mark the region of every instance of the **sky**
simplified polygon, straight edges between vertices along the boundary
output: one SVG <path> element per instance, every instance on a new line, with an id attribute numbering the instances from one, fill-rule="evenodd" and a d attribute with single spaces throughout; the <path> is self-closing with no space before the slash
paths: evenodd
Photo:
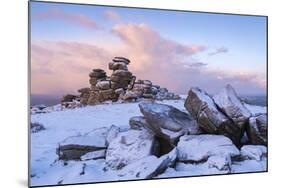
<path id="1" fill-rule="evenodd" d="M 266 95 L 266 17 L 258 16 L 248 16 L 164 10 L 125 8 L 114 7 L 35 2 L 31 2 L 30 12 L 31 34 L 31 94 L 50 95 L 59 96 L 68 93 L 77 93 L 78 88 L 89 87 L 89 72 L 95 68 L 104 68 L 109 76 L 111 72 L 106 68 L 114 56 L 123 56 L 129 58 L 131 62 L 128 68 L 139 79 L 149 79 L 155 84 L 159 85 L 179 94 L 187 94 L 190 87 L 199 87 L 213 94 L 217 92 L 227 84 L 231 84 L 240 95 Z"/>

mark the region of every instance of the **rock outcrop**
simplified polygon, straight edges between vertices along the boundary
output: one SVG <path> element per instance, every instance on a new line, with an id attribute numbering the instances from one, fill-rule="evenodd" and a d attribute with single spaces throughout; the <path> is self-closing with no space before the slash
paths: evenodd
<path id="1" fill-rule="evenodd" d="M 197 121 L 199 127 L 203 129 L 206 133 L 211 134 L 219 134 L 224 135 L 230 138 L 235 144 L 239 144 L 242 136 L 241 134 L 242 130 L 229 118 L 218 108 L 211 96 L 204 91 L 198 88 L 191 88 L 189 92 L 186 100 L 184 106 Z"/>
<path id="2" fill-rule="evenodd" d="M 177 156 L 176 148 L 169 153 L 158 158 L 155 156 L 151 155 L 143 158 L 135 162 L 124 167 L 124 168 L 117 172 L 118 176 L 120 176 L 122 180 L 131 179 L 150 179 L 165 171 L 168 167 L 172 166 L 175 162 Z"/>
<path id="3" fill-rule="evenodd" d="M 153 134 L 146 130 L 130 130 L 128 131 L 119 133 L 117 137 L 111 141 L 107 149 L 106 156 L 106 162 L 107 166 L 111 169 L 120 169 L 129 164 L 156 153 L 154 145 L 155 145 L 155 139 Z"/>
<path id="4" fill-rule="evenodd" d="M 239 128 L 241 136 L 245 128 L 245 126 L 248 121 L 251 114 L 250 112 L 242 103 L 232 86 L 228 84 L 226 87 L 225 87 L 218 93 L 213 97 L 215 103 L 219 108 L 219 109 L 227 115 L 235 124 Z"/>
<path id="5" fill-rule="evenodd" d="M 64 141 L 60 142 L 57 149 L 57 153 L 59 157 L 59 159 L 64 160 L 80 160 L 80 157 L 86 154 L 86 153 L 100 151 L 98 150 L 103 150 L 107 147 L 106 142 L 106 137 L 108 133 L 108 128 L 100 128 L 92 131 L 84 135 L 74 136 L 66 138 Z"/>
<path id="6" fill-rule="evenodd" d="M 126 58 L 122 57 L 115 57 L 112 61 L 108 63 L 108 67 L 113 73 L 108 77 L 105 71 L 101 69 L 93 69 L 89 75 L 90 79 L 89 78 L 90 87 L 82 88 L 77 91 L 81 94 L 79 96 L 71 95 L 67 95 L 63 97 L 62 102 L 71 102 L 74 100 L 78 100 L 83 105 L 94 105 L 102 103 L 108 101 L 117 102 L 115 101 L 127 102 L 150 99 L 151 100 L 175 100 L 180 99 L 179 95 L 175 95 L 174 93 L 170 92 L 165 88 L 161 88 L 157 85 L 153 85 L 153 83 L 149 80 L 136 80 L 136 76 L 132 75 L 134 74 L 128 70 L 128 65 L 130 64 L 130 60 Z"/>
<path id="7" fill-rule="evenodd" d="M 257 116 L 249 118 L 249 123 L 246 129 L 247 134 L 251 144 L 260 145 L 267 145 L 267 131 L 268 127 L 267 122 L 267 116 L 266 114 L 262 114 Z"/>
<path id="8" fill-rule="evenodd" d="M 178 160 L 184 162 L 194 162 L 207 161 L 210 157 L 214 157 L 214 156 L 221 158 L 223 158 L 223 161 L 227 161 L 227 158 L 232 157 L 238 156 L 240 153 L 236 146 L 234 145 L 230 139 L 224 136 L 220 135 L 185 135 L 181 137 L 179 142 L 177 146 L 178 152 Z M 214 162 L 214 158 L 212 159 Z"/>
<path id="9" fill-rule="evenodd" d="M 145 121 L 146 120 L 148 128 L 154 132 L 158 137 L 162 138 L 172 145 L 176 144 L 180 136 L 187 134 L 199 134 L 200 132 L 199 128 L 195 120 L 188 114 L 181 111 L 177 109 L 172 106 L 162 104 L 154 103 L 143 102 L 139 104 L 140 110 L 144 116 Z"/>

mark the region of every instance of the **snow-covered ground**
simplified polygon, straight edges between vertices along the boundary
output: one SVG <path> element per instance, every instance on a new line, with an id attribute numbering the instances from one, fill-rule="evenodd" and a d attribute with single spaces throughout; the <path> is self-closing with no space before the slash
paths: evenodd
<path id="1" fill-rule="evenodd" d="M 142 115 L 140 111 L 137 103 L 117 103 L 113 104 L 106 104 L 93 106 L 89 106 L 75 109 L 68 109 L 61 111 L 55 111 L 47 113 L 37 114 L 31 114 L 31 122 L 37 122 L 43 124 L 46 129 L 37 133 L 31 134 L 31 186 L 42 185 L 51 185 L 61 183 L 65 184 L 89 182 L 112 181 L 116 181 L 121 179 L 112 171 L 104 171 L 105 164 L 103 159 L 86 161 L 70 161 L 66 166 L 63 161 L 58 161 L 56 151 L 59 142 L 70 136 L 72 136 L 84 134 L 96 128 L 103 127 L 110 127 L 112 124 L 125 129 L 129 127 L 129 119 L 134 116 L 138 116 Z M 199 175 L 205 173 L 198 172 L 198 168 L 192 172 L 184 172 L 183 167 L 178 167 L 178 171 L 171 169 L 167 169 L 165 174 L 158 176 L 162 177 Z M 171 105 L 185 112 L 187 112 L 184 106 L 184 100 L 168 100 L 157 102 L 160 103 Z M 248 105 L 247 108 L 254 113 L 266 112 L 266 107 L 252 106 Z M 186 166 L 187 169 L 193 169 L 193 166 Z M 239 164 L 237 164 L 237 169 L 239 168 Z M 216 174 L 219 172 L 212 172 Z"/>

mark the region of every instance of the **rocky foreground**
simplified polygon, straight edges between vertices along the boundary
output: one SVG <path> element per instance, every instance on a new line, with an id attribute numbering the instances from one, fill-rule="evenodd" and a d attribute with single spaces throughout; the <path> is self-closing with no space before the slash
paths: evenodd
<path id="1" fill-rule="evenodd" d="M 267 112 L 254 113 L 243 104 L 232 87 L 228 85 L 218 93 L 213 96 L 198 88 L 191 88 L 185 101 L 179 100 L 172 105 L 159 101 L 142 101 L 138 103 L 131 103 L 139 110 L 125 122 L 121 114 L 126 108 L 120 108 L 119 117 L 122 123 L 100 127 L 87 132 L 76 134 L 64 138 L 60 134 L 61 138 L 52 154 L 55 159 L 51 166 L 41 171 L 36 168 L 42 168 L 35 165 L 32 169 L 32 180 L 35 184 L 43 184 L 49 181 L 55 184 L 108 181 L 186 176 L 265 171 L 267 170 Z M 77 121 L 76 125 L 66 126 L 66 130 L 75 130 L 83 127 L 83 122 Z M 105 109 L 103 104 L 99 106 L 106 114 L 115 106 L 111 104 Z M 44 114 L 37 114 L 34 120 L 44 120 Z M 117 119 L 106 119 L 98 122 L 113 122 Z M 32 135 L 40 134 L 48 131 L 48 128 Z M 54 123 L 52 119 L 44 122 Z M 40 163 L 33 162 L 39 166 Z"/>

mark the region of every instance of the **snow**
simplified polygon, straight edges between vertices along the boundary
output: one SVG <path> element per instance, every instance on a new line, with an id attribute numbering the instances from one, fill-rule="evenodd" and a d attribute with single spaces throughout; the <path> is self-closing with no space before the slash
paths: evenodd
<path id="1" fill-rule="evenodd" d="M 31 144 L 30 148 L 31 152 L 31 186 L 42 185 L 51 185 L 61 183 L 61 184 L 94 182 L 117 181 L 121 179 L 116 172 L 111 170 L 105 171 L 106 164 L 104 159 L 81 161 L 68 161 L 66 165 L 63 161 L 59 161 L 56 152 L 57 145 L 68 137 L 79 136 L 84 135 L 98 128 L 105 127 L 110 127 L 114 125 L 119 127 L 121 132 L 129 128 L 129 119 L 134 116 L 142 116 L 137 103 L 117 103 L 83 107 L 74 109 L 63 109 L 60 104 L 52 107 L 48 107 L 48 113 L 32 114 L 31 117 L 31 122 L 37 122 L 44 125 L 46 130 L 31 134 Z M 189 171 L 176 171 L 171 168 L 166 169 L 165 173 L 156 177 L 167 176 L 171 177 L 180 176 L 207 174 L 212 174 L 211 170 L 202 172 L 204 168 L 197 165 L 189 165 Z M 184 100 L 164 100 L 158 102 L 176 107 L 180 110 L 187 113 L 186 109 L 184 107 Z M 239 172 L 244 169 L 250 171 L 256 163 L 250 161 L 241 163 L 235 163 L 235 170 Z M 222 172 L 213 167 L 214 174 Z M 245 168 L 241 169 L 243 164 L 247 165 Z M 259 167 L 262 166 L 258 162 Z"/>
<path id="2" fill-rule="evenodd" d="M 244 160 L 246 161 L 234 162 L 233 161 L 232 169 L 232 173 L 237 173 L 254 172 L 258 172 L 267 171 L 267 160 L 258 161 L 254 160 Z"/>
<path id="3" fill-rule="evenodd" d="M 105 135 L 108 131 L 108 128 L 98 128 L 91 132 L 84 135 L 78 136 L 74 136 L 66 138 L 66 139 L 58 144 L 61 146 L 74 145 L 87 146 L 91 146 L 101 148 L 105 148 L 106 146 L 106 140 Z"/>
<path id="4" fill-rule="evenodd" d="M 261 114 L 266 114 L 267 112 L 267 107 L 262 106 L 250 105 L 245 103 L 244 106 L 250 111 L 253 116 L 255 116 Z"/>
<path id="5" fill-rule="evenodd" d="M 113 169 L 119 169 L 123 167 L 124 166 L 136 161 L 148 156 L 152 154 L 154 141 L 154 135 L 153 135 L 146 130 L 130 130 L 126 132 L 119 133 L 117 137 L 111 141 L 107 149 L 106 156 L 106 162 L 109 167 Z"/>
<path id="6" fill-rule="evenodd" d="M 99 150 L 87 153 L 85 155 L 81 156 L 81 159 L 82 161 L 94 159 L 103 158 L 105 157 L 106 150 L 104 149 L 100 150 Z"/>
<path id="7" fill-rule="evenodd" d="M 185 135 L 181 137 L 179 142 L 177 146 L 178 150 L 178 157 L 179 161 L 199 161 L 206 160 L 211 156 L 231 156 L 231 157 L 239 155 L 240 153 L 239 151 L 229 138 L 226 137 L 221 135 Z"/>

